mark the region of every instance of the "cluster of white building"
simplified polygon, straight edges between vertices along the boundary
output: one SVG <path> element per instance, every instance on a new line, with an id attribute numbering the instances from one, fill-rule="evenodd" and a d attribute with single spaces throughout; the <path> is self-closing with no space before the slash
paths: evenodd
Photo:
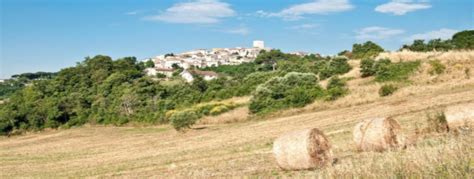
<path id="1" fill-rule="evenodd" d="M 244 48 L 240 47 L 232 48 L 213 48 L 212 50 L 200 49 L 177 54 L 160 55 L 146 60 L 153 60 L 155 67 L 153 68 L 147 68 L 146 71 L 148 75 L 153 76 L 157 75 L 158 73 L 166 75 L 167 77 L 171 77 L 174 71 L 176 66 L 185 69 L 180 75 L 188 81 L 193 81 L 192 76 L 187 73 L 192 73 L 203 76 L 207 80 L 213 79 L 217 77 L 217 74 L 205 71 L 189 70 L 187 69 L 193 69 L 192 67 L 202 68 L 215 66 L 216 67 L 222 65 L 237 65 L 248 62 L 254 61 L 255 59 L 262 50 L 270 50 L 269 48 L 265 48 L 264 41 L 253 41 L 253 48 Z"/>

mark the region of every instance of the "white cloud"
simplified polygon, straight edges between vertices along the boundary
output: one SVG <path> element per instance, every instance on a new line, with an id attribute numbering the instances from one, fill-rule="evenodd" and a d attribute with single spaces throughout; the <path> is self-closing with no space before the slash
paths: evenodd
<path id="1" fill-rule="evenodd" d="M 223 18 L 234 16 L 237 13 L 233 10 L 228 3 L 221 2 L 218 0 L 197 0 L 195 1 L 182 3 L 178 3 L 167 9 L 166 11 L 154 16 L 145 17 L 146 20 L 151 20 L 167 22 L 172 23 L 197 24 L 206 24 L 217 23 Z"/>
<path id="2" fill-rule="evenodd" d="M 400 34 L 404 33 L 404 30 L 398 29 L 393 29 L 382 27 L 377 26 L 373 26 L 371 27 L 367 27 L 360 30 L 356 31 L 356 38 L 362 40 L 378 40 L 390 38 Z"/>
<path id="3" fill-rule="evenodd" d="M 232 34 L 244 35 L 248 35 L 250 32 L 250 31 L 247 27 L 243 26 L 241 27 L 239 27 L 237 28 L 224 31 L 224 32 Z"/>
<path id="4" fill-rule="evenodd" d="M 458 30 L 443 28 L 442 29 L 426 32 L 424 33 L 414 34 L 404 39 L 404 41 L 411 41 L 420 39 L 424 40 L 437 39 L 439 38 L 444 40 L 449 39 L 456 33 L 458 32 Z"/>
<path id="5" fill-rule="evenodd" d="M 421 1 L 415 2 L 412 0 L 393 0 L 385 4 L 380 5 L 375 8 L 375 11 L 383 13 L 390 13 L 396 15 L 403 15 L 409 12 L 415 11 L 418 10 L 427 9 L 431 8 L 431 6 L 428 2 L 424 1 Z"/>
<path id="6" fill-rule="evenodd" d="M 276 13 L 272 13 L 266 12 L 261 10 L 256 12 L 258 16 L 267 17 L 280 17 L 286 20 L 297 20 L 303 18 L 304 15 L 322 14 L 326 14 L 345 11 L 355 8 L 352 4 L 350 4 L 348 0 L 315 0 L 312 2 L 294 5 L 282 10 L 282 11 Z"/>

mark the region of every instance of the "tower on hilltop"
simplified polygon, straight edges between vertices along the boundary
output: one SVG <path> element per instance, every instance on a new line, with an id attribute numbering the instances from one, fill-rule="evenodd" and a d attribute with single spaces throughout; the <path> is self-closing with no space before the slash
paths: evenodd
<path id="1" fill-rule="evenodd" d="M 260 40 L 256 40 L 254 41 L 253 42 L 253 47 L 256 48 L 264 49 L 265 48 L 264 43 L 265 42 Z"/>

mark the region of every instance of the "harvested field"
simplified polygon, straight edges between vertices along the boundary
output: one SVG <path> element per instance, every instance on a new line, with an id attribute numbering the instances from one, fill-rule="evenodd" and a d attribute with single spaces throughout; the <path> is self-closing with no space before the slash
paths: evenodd
<path id="1" fill-rule="evenodd" d="M 264 119 L 238 120 L 231 123 L 218 123 L 209 118 L 209 124 L 204 122 L 185 133 L 176 132 L 170 126 L 138 127 L 111 127 L 89 126 L 71 129 L 47 131 L 0 138 L 0 178 L 25 177 L 45 178 L 60 177 L 190 177 L 271 176 L 321 176 L 340 177 L 361 176 L 370 178 L 415 176 L 457 178 L 472 178 L 474 171 L 474 135 L 472 130 L 463 130 L 458 133 L 444 134 L 426 134 L 419 136 L 417 142 L 405 149 L 395 149 L 384 152 L 357 152 L 352 141 L 352 131 L 356 123 L 363 119 L 371 118 L 375 116 L 391 116 L 400 123 L 403 133 L 413 134 L 426 123 L 426 112 L 454 105 L 474 102 L 474 78 L 465 78 L 462 71 L 465 67 L 472 68 L 474 63 L 464 60 L 449 62 L 441 61 L 447 65 L 447 72 L 434 78 L 429 77 L 426 73 L 428 66 L 424 66 L 411 78 L 412 82 L 392 96 L 381 98 L 377 93 L 380 84 L 372 83 L 370 78 L 364 80 L 357 77 L 349 82 L 350 95 L 333 102 L 317 102 L 301 109 L 293 109 L 278 113 Z M 314 127 L 320 129 L 328 138 L 331 143 L 333 155 L 338 160 L 334 165 L 319 169 L 296 171 L 284 171 L 279 168 L 272 153 L 272 143 L 279 136 L 286 132 Z M 467 64 L 462 68 L 457 68 L 455 64 Z"/>

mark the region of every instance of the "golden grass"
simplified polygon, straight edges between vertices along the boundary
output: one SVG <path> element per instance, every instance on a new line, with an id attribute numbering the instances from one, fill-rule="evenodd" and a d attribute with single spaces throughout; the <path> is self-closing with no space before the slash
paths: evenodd
<path id="1" fill-rule="evenodd" d="M 245 121 L 249 119 L 249 111 L 248 107 L 239 107 L 228 112 L 215 116 L 208 116 L 201 118 L 197 123 L 203 125 L 208 124 L 225 124 Z"/>
<path id="2" fill-rule="evenodd" d="M 431 60 L 436 59 L 444 61 L 448 60 L 450 61 L 454 61 L 474 59 L 474 51 L 471 50 L 467 51 L 461 50 L 463 51 L 458 51 L 436 52 L 414 52 L 410 51 L 392 52 L 386 52 L 380 53 L 376 59 L 379 59 L 388 58 L 395 62 L 402 61 L 426 60 Z"/>
<path id="3" fill-rule="evenodd" d="M 371 152 L 356 152 L 352 140 L 352 131 L 355 124 L 363 119 L 380 116 L 391 116 L 400 123 L 404 134 L 411 135 L 427 124 L 426 112 L 441 109 L 451 105 L 474 102 L 474 78 L 466 78 L 463 72 L 465 67 L 472 68 L 474 64 L 471 59 L 441 60 L 447 67 L 446 73 L 434 77 L 426 73 L 430 65 L 423 65 L 405 86 L 391 96 L 380 98 L 376 92 L 381 85 L 372 82 L 371 78 L 360 79 L 356 70 L 347 76 L 356 78 L 349 81 L 350 94 L 336 101 L 330 102 L 319 101 L 300 109 L 293 109 L 274 114 L 266 120 L 246 120 L 244 107 L 228 112 L 233 115 L 205 119 L 192 130 L 186 133 L 178 133 L 168 126 L 144 127 L 107 127 L 89 126 L 65 130 L 53 130 L 10 137 L 0 137 L 0 178 L 34 177 L 39 178 L 75 177 L 132 177 L 137 178 L 253 176 L 268 177 L 278 176 L 295 177 L 327 177 L 334 178 L 355 176 L 372 178 L 407 177 L 473 178 L 474 168 L 473 131 L 464 131 L 457 135 L 453 134 L 420 136 L 415 144 L 404 150 L 394 150 L 383 153 Z M 316 126 L 327 135 L 332 144 L 334 155 L 339 160 L 335 165 L 317 170 L 295 171 L 282 171 L 277 165 L 271 151 L 273 140 L 282 133 Z M 222 125 L 216 125 L 235 117 L 240 118 L 239 122 Z"/>

